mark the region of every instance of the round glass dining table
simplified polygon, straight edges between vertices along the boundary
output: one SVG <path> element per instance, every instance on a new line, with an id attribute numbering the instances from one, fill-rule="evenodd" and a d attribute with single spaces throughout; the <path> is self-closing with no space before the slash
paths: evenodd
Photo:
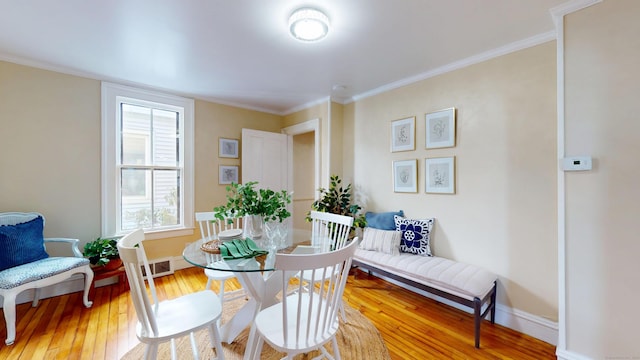
<path id="1" fill-rule="evenodd" d="M 199 240 L 187 245 L 183 252 L 184 259 L 191 264 L 202 268 L 223 271 L 229 271 L 234 273 L 248 295 L 249 299 L 230 320 L 221 325 L 220 332 L 222 342 L 232 343 L 242 330 L 250 326 L 259 311 L 279 302 L 276 296 L 282 287 L 283 271 L 276 271 L 275 264 L 276 253 L 313 253 L 321 251 L 319 247 L 314 246 L 298 245 L 302 243 L 299 238 L 297 244 L 294 240 L 294 245 L 278 250 L 274 248 L 270 249 L 267 254 L 247 258 L 231 259 L 223 259 L 220 254 L 212 254 L 201 249 L 205 240 Z M 250 347 L 254 345 L 255 329 L 251 327 L 247 344 Z M 245 351 L 245 359 L 253 352 L 248 348 Z M 257 246 L 261 245 L 261 241 L 256 241 Z"/>
<path id="2" fill-rule="evenodd" d="M 264 249 L 270 252 L 265 255 L 260 255 L 255 257 L 232 259 L 223 259 L 222 254 L 213 254 L 206 251 L 202 250 L 202 245 L 206 242 L 202 239 L 187 245 L 183 252 L 183 256 L 186 261 L 191 264 L 203 268 L 221 271 L 240 272 L 262 272 L 275 270 L 275 249 Z M 276 251 L 285 253 L 293 251 L 289 248 Z"/>

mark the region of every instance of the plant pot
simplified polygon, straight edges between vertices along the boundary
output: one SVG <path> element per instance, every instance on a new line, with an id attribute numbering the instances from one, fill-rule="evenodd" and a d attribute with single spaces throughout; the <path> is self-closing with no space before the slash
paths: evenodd
<path id="1" fill-rule="evenodd" d="M 264 221 L 262 216 L 258 215 L 245 215 L 243 221 L 244 235 L 249 238 L 253 240 L 258 240 L 262 238 Z"/>
<path id="2" fill-rule="evenodd" d="M 122 266 L 123 262 L 120 258 L 113 258 L 115 259 L 110 259 L 110 261 L 105 265 L 91 265 L 91 267 L 94 271 L 95 272 L 106 272 L 111 271 L 117 269 Z"/>

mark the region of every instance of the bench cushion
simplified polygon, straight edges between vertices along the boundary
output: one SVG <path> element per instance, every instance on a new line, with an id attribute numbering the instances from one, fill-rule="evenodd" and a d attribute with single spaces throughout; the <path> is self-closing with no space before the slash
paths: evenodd
<path id="1" fill-rule="evenodd" d="M 429 257 L 416 255 L 402 252 L 398 255 L 391 255 L 380 252 L 357 249 L 353 259 L 365 263 L 394 274 L 472 301 L 475 296 L 482 299 L 491 291 L 494 283 L 497 279 L 496 275 L 482 268 L 472 265 L 466 264 L 435 256 Z"/>
<path id="2" fill-rule="evenodd" d="M 50 257 L 44 259 L 0 271 L 0 289 L 11 289 L 29 282 L 40 280 L 45 278 L 65 272 L 69 270 L 89 264 L 89 260 L 85 258 L 73 257 Z"/>

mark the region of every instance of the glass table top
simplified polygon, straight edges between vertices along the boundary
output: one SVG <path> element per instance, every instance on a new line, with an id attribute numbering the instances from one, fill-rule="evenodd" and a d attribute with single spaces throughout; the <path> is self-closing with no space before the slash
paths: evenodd
<path id="1" fill-rule="evenodd" d="M 303 231 L 295 231 L 288 241 L 288 247 L 277 250 L 274 248 L 268 249 L 262 246 L 262 241 L 258 240 L 254 241 L 258 247 L 268 251 L 267 254 L 248 258 L 228 259 L 223 259 L 220 254 L 213 254 L 202 250 L 201 246 L 208 241 L 202 239 L 188 244 L 183 251 L 183 256 L 186 261 L 191 264 L 200 267 L 220 271 L 243 272 L 254 272 L 275 271 L 275 253 L 312 253 L 319 252 L 321 248 L 305 245 L 309 243 L 310 233 Z"/>

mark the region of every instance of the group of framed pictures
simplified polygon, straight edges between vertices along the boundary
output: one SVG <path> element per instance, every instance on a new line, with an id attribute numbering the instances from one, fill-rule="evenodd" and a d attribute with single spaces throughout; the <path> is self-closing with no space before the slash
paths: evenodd
<path id="1" fill-rule="evenodd" d="M 239 158 L 239 139 L 219 138 L 219 143 L 218 156 L 221 158 Z M 225 184 L 238 183 L 239 171 L 239 166 L 235 165 L 219 165 L 219 184 Z"/>
<path id="2" fill-rule="evenodd" d="M 456 135 L 456 114 L 455 107 L 425 114 L 425 149 L 454 147 Z M 425 193 L 455 194 L 455 156 L 450 157 L 426 158 L 424 163 L 425 175 Z M 393 176 L 394 192 L 414 193 L 418 192 L 417 176 L 418 160 L 413 159 L 393 161 Z M 391 152 L 410 151 L 415 150 L 415 117 L 411 117 L 392 121 L 391 126 Z"/>

